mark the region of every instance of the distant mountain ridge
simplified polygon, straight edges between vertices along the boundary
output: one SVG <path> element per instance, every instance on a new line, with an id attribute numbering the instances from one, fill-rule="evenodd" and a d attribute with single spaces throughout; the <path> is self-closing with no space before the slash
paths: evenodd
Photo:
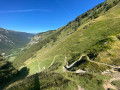
<path id="1" fill-rule="evenodd" d="M 28 44 L 31 38 L 32 37 L 35 35 L 33 34 L 22 32 L 15 31 L 11 30 L 7 30 L 2 28 L 0 28 L 0 53 L 6 53 L 7 55 L 11 53 L 11 50 L 19 48 L 21 48 L 27 44 L 27 42 Z"/>

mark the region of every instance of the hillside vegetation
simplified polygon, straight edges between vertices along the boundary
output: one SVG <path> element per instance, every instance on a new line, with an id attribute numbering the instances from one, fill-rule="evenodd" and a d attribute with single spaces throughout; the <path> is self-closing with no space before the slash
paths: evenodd
<path id="1" fill-rule="evenodd" d="M 10 62 L 8 62 L 1 54 L 0 56 L 0 89 L 8 82 L 17 74 L 17 71 Z"/>
<path id="2" fill-rule="evenodd" d="M 70 22 L 66 25 L 54 31 L 47 32 L 43 33 L 37 35 L 38 39 L 35 43 L 31 45 L 29 43 L 26 47 L 15 59 L 13 63 L 15 67 L 19 68 L 23 66 L 25 66 L 30 69 L 29 70 L 29 76 L 10 85 L 5 89 L 10 90 L 19 90 L 23 89 L 24 90 L 28 89 L 32 90 L 34 89 L 39 90 L 43 89 L 60 90 L 75 90 L 80 88 L 84 88 L 86 90 L 104 90 L 103 85 L 104 84 L 106 80 L 110 79 L 110 77 L 105 75 L 101 74 L 108 70 L 110 70 L 120 66 L 120 61 L 119 63 L 120 57 L 119 55 L 120 51 L 120 1 L 118 0 L 106 0 L 106 1 L 94 7 L 93 9 L 89 10 L 76 18 L 75 20 Z"/>
<path id="3" fill-rule="evenodd" d="M 33 69 L 33 66 L 36 70 L 38 62 L 40 63 L 45 62 L 41 65 L 44 67 L 44 64 L 47 60 L 47 67 L 54 59 L 54 57 L 58 58 L 64 62 L 64 58 L 66 55 L 68 63 L 70 64 L 75 61 L 80 57 L 80 55 L 84 53 L 89 56 L 89 58 L 93 60 L 100 61 L 100 59 L 96 59 L 100 56 L 97 54 L 103 53 L 101 52 L 106 52 L 111 48 L 114 43 L 118 43 L 119 42 L 119 38 L 118 40 L 117 37 L 120 31 L 119 29 L 120 27 L 119 22 L 120 24 L 119 13 L 120 15 L 119 9 L 119 5 L 115 6 L 118 2 L 118 0 L 116 0 L 111 3 L 112 2 L 105 1 L 105 2 L 100 4 L 94 8 L 76 18 L 74 21 L 70 22 L 65 26 L 62 27 L 55 31 L 50 34 L 46 35 L 44 38 L 40 39 L 40 41 L 32 46 L 28 49 L 23 50 L 16 58 L 14 63 L 16 64 L 18 61 L 19 63 L 18 67 L 23 65 L 26 64 L 27 64 L 28 67 Z M 94 14 L 93 12 L 99 11 L 100 10 L 102 11 L 97 13 L 99 17 L 95 19 Z M 63 58 L 60 59 L 59 56 L 61 56 L 61 54 Z M 90 17 L 91 15 L 92 17 L 93 15 L 94 19 Z M 112 16 L 113 18 L 110 17 Z M 109 6 L 109 10 L 108 8 Z"/>

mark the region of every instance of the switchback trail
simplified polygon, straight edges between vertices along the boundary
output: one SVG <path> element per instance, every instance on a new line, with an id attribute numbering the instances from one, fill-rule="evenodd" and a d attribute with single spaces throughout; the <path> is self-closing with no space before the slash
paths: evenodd
<path id="1" fill-rule="evenodd" d="M 112 79 L 111 79 L 103 85 L 104 89 L 107 90 L 112 89 L 116 90 L 120 90 L 118 87 L 112 84 L 113 81 L 117 81 L 120 80 L 120 73 L 118 72 L 114 73 L 117 75 L 114 75 Z"/>
<path id="2" fill-rule="evenodd" d="M 83 57 L 87 57 L 87 60 L 94 63 L 100 64 L 111 67 L 112 68 L 120 68 L 120 67 L 114 66 L 107 64 L 94 61 L 90 60 L 91 59 L 87 56 L 85 55 L 81 55 L 83 56 L 80 56 L 79 60 L 78 60 L 74 62 L 70 65 L 68 65 L 70 66 L 66 65 L 67 68 L 71 68 L 75 66 L 76 64 L 77 63 L 81 61 Z"/>

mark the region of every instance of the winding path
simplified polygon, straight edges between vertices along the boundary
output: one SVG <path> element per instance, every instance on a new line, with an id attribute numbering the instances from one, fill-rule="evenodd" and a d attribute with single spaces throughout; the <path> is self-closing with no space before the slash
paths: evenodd
<path id="1" fill-rule="evenodd" d="M 52 62 L 48 68 L 49 69 L 53 64 L 57 56 L 55 56 Z"/>
<path id="2" fill-rule="evenodd" d="M 87 56 L 85 55 L 81 55 L 83 56 L 80 56 L 79 60 L 78 60 L 74 62 L 70 65 L 68 66 L 67 62 L 68 63 L 66 60 L 67 58 L 65 55 L 65 65 L 64 70 L 66 68 L 67 71 L 71 68 L 75 66 L 77 63 L 81 61 L 83 57 L 86 57 L 88 61 L 95 63 L 100 64 L 111 67 L 112 68 L 115 70 L 116 68 L 120 69 L 120 67 L 116 66 L 114 66 L 107 64 L 94 61 L 90 60 L 91 59 Z M 112 82 L 115 81 L 120 80 L 120 72 L 117 72 L 117 74 L 116 73 L 114 70 L 114 74 L 116 74 L 115 76 L 103 85 L 104 89 L 107 90 L 112 89 L 116 90 L 120 90 L 117 86 L 112 85 Z M 81 70 L 78 70 L 76 71 L 77 74 L 77 71 L 79 72 L 78 73 L 83 73 L 84 72 L 85 74 L 85 71 Z M 77 87 L 78 85 L 78 90 L 83 90 L 85 89 L 81 88 L 78 84 Z"/>
<path id="3" fill-rule="evenodd" d="M 71 68 L 75 66 L 77 62 L 78 63 L 80 60 L 81 62 L 82 57 L 86 55 L 81 55 L 83 56 L 80 56 L 79 60 L 78 60 L 74 62 L 70 65 L 68 66 L 67 64 L 67 68 Z"/>
<path id="4" fill-rule="evenodd" d="M 65 66 L 63 66 L 63 70 L 64 72 L 69 71 L 69 69 L 75 66 L 76 64 L 77 63 L 81 60 L 83 56 L 84 56 L 86 55 L 82 55 L 79 59 L 79 60 L 74 62 L 70 65 L 68 67 L 68 63 L 66 59 L 68 58 L 65 56 Z M 87 72 L 80 69 L 78 70 L 76 70 L 75 73 L 85 73 Z"/>
<path id="5" fill-rule="evenodd" d="M 67 59 L 66 55 L 64 61 L 65 59 L 65 65 L 68 65 Z"/>
<path id="6" fill-rule="evenodd" d="M 39 73 L 40 71 L 40 64 L 38 60 L 37 59 L 38 65 Z"/>
<path id="7" fill-rule="evenodd" d="M 111 79 L 103 85 L 104 89 L 107 90 L 109 89 L 120 90 L 118 87 L 113 85 L 112 83 L 113 81 L 117 81 L 120 80 L 120 72 L 119 74 Z"/>
<path id="8" fill-rule="evenodd" d="M 67 65 L 65 66 L 69 69 L 75 66 L 76 64 L 77 63 L 81 61 L 83 57 L 87 57 L 87 60 L 94 63 L 101 64 L 107 66 L 108 66 L 115 69 L 116 68 L 120 68 L 120 67 L 116 66 L 114 66 L 107 64 L 94 61 L 90 60 L 91 59 L 87 56 L 85 55 L 81 55 L 83 56 L 80 56 L 79 60 L 78 60 L 74 62 L 70 65 L 69 66 Z"/>

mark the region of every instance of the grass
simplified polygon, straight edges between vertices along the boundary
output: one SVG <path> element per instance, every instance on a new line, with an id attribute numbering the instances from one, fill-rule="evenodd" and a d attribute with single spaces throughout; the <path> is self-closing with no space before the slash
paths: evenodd
<path id="1" fill-rule="evenodd" d="M 108 81 L 109 77 L 98 74 L 81 74 L 67 73 L 63 73 L 59 74 L 61 73 L 47 72 L 42 72 L 37 74 L 36 74 L 26 78 L 26 79 L 20 81 L 12 84 L 8 87 L 7 86 L 7 90 L 19 90 L 23 89 L 21 90 L 31 89 L 29 90 L 34 89 L 34 90 L 36 89 L 38 90 L 43 89 L 58 90 L 75 90 L 79 87 L 76 86 L 78 85 L 85 89 L 86 90 L 104 90 L 103 88 L 103 84 L 107 79 Z"/>
<path id="2" fill-rule="evenodd" d="M 68 79 L 75 82 L 78 86 L 79 85 L 86 90 L 104 90 L 103 85 L 104 81 L 109 79 L 109 77 L 98 74 L 89 74 L 91 73 L 85 74 L 79 74 L 69 73 L 65 73 L 65 75 L 64 76 Z"/>
<path id="3" fill-rule="evenodd" d="M 94 62 L 92 62 L 85 57 L 83 57 L 80 62 L 79 62 L 70 70 L 76 70 L 81 69 L 86 71 L 89 72 L 95 73 L 102 72 L 108 69 L 111 69 L 111 67 L 101 64 Z"/>
<path id="4" fill-rule="evenodd" d="M 120 80 L 116 81 L 113 81 L 112 84 L 116 86 L 120 89 Z"/>
<path id="5" fill-rule="evenodd" d="M 63 60 L 65 60 L 65 56 L 61 55 L 59 55 L 54 57 L 48 58 L 45 60 L 41 60 L 37 59 L 33 62 L 29 63 L 31 64 L 26 65 L 28 69 L 29 68 L 30 69 L 29 73 L 30 75 L 33 74 L 40 72 L 48 69 L 49 71 L 53 71 L 61 73 L 63 72 L 63 66 L 65 65 L 65 61 Z M 39 70 L 38 66 L 39 64 L 40 70 L 39 72 Z"/>
<path id="6" fill-rule="evenodd" d="M 77 89 L 77 85 L 79 85 L 87 90 L 104 90 L 103 85 L 104 82 L 110 78 L 107 76 L 102 75 L 98 72 L 104 71 L 108 69 L 110 69 L 110 67 L 103 64 L 98 63 L 94 63 L 97 62 L 95 61 L 114 65 L 120 65 L 119 63 L 120 57 L 119 58 L 120 48 L 120 43 L 119 39 L 120 29 L 120 8 L 120 4 L 119 4 L 114 7 L 110 9 L 98 18 L 91 20 L 86 17 L 82 20 L 82 24 L 76 28 L 75 26 L 79 23 L 75 21 L 74 21 L 63 27 L 55 31 L 51 34 L 47 36 L 41 41 L 39 43 L 32 47 L 28 50 L 26 50 L 18 56 L 17 60 L 15 60 L 15 64 L 16 66 L 16 62 L 21 64 L 17 66 L 19 67 L 23 65 L 27 66 L 30 70 L 30 71 L 29 75 L 33 75 L 29 77 L 28 77 L 24 80 L 22 80 L 13 84 L 9 87 L 8 86 L 8 90 L 12 90 L 16 89 L 19 90 L 33 89 L 37 88 L 38 89 L 55 89 L 66 90 L 70 89 L 72 90 Z M 82 54 L 86 54 L 91 60 L 91 61 L 85 58 L 83 58 L 79 64 L 72 68 L 73 69 L 83 69 L 89 72 L 85 74 L 77 74 L 68 72 L 64 73 L 63 71 L 63 67 L 65 64 L 65 57 L 67 57 L 66 61 L 67 60 L 69 64 L 70 64 L 79 59 Z M 42 69 L 45 67 L 45 70 Z M 86 27 L 87 25 L 87 28 L 83 28 Z M 39 74 L 34 74 L 37 73 Z"/>
<path id="7" fill-rule="evenodd" d="M 64 62 L 65 57 L 61 55 L 56 57 L 54 62 L 51 67 L 49 67 L 48 71 L 52 71 L 56 72 L 63 73 L 63 67 L 65 64 L 65 60 Z M 60 60 L 61 58 L 61 62 Z"/>
<path id="8" fill-rule="evenodd" d="M 98 57 L 95 59 L 103 63 L 107 63 L 113 65 L 120 65 L 119 58 L 120 58 L 119 55 L 120 46 L 118 45 L 120 45 L 120 41 L 118 40 L 117 39 L 115 43 L 111 45 L 111 49 L 108 50 L 103 52 L 99 53 Z"/>
<path id="9" fill-rule="evenodd" d="M 106 61 L 101 59 L 101 57 L 104 57 L 104 55 L 99 53 L 106 52 L 108 52 L 108 50 L 111 50 L 112 44 L 115 43 L 112 36 L 114 36 L 114 37 L 118 35 L 120 31 L 120 27 L 119 22 L 120 24 L 120 18 L 118 18 L 120 14 L 120 13 L 117 12 L 120 10 L 118 3 L 118 5 L 114 7 L 108 11 L 104 15 L 99 17 L 84 24 L 77 28 L 77 30 L 72 33 L 68 35 L 69 31 L 73 31 L 72 27 L 65 29 L 68 26 L 58 29 L 59 34 L 57 37 L 56 41 L 51 41 L 49 42 L 40 49 L 34 53 L 33 57 L 29 58 L 25 63 L 25 64 L 29 69 L 30 67 L 30 74 L 33 74 L 40 71 L 39 70 L 37 67 L 38 65 L 38 61 L 41 63 L 40 68 L 46 67 L 46 68 L 51 64 L 54 57 L 60 55 L 67 56 L 67 60 L 70 64 L 71 63 L 77 60 L 81 54 L 86 53 L 90 57 L 91 54 L 95 58 L 91 58 L 93 60 L 102 62 L 107 63 Z M 20 64 L 21 66 L 24 61 L 25 60 L 20 60 L 25 57 L 30 53 L 32 52 L 32 51 L 30 52 L 22 55 L 24 55 L 19 58 L 18 56 L 18 62 L 22 63 Z M 118 62 L 119 61 L 119 57 L 115 59 L 113 58 L 110 60 Z M 59 58 L 59 61 L 63 61 L 63 57 Z M 89 27 L 86 29 L 83 28 L 87 25 Z M 94 65 L 97 65 L 92 63 L 88 65 L 91 65 L 96 66 Z M 113 15 L 115 16 L 112 18 L 110 18 L 112 14 Z M 100 56 L 100 58 L 99 59 L 99 54 Z M 113 13 L 114 11 L 115 15 Z M 112 55 L 113 54 L 109 55 L 112 56 Z M 89 64 L 85 64 L 87 65 Z M 97 66 L 99 66 L 98 64 Z M 118 10 L 115 10 L 116 9 Z M 117 48 L 116 49 L 117 51 Z M 118 52 L 119 54 L 119 51 Z M 59 72 L 59 69 L 58 70 Z"/>
<path id="10" fill-rule="evenodd" d="M 30 69 L 29 75 L 30 74 L 34 74 L 38 72 L 44 71 L 43 70 L 48 68 L 51 64 L 53 61 L 54 57 L 51 58 L 49 58 L 45 60 L 40 60 L 38 59 L 31 63 L 26 66 Z M 39 70 L 40 67 L 40 71 Z M 38 67 L 39 67 L 39 68 L 38 69 Z"/>
<path id="11" fill-rule="evenodd" d="M 33 89 L 35 90 L 35 89 L 39 90 L 44 89 L 56 90 L 60 89 L 58 90 L 64 90 L 62 89 L 66 90 L 69 89 L 71 90 L 76 89 L 75 83 L 69 80 L 64 78 L 61 74 L 55 73 L 42 72 L 38 74 L 36 74 L 34 75 L 29 77 L 24 80 L 21 81 L 17 83 L 15 83 L 6 89 L 9 90 L 17 90 L 15 89 L 19 90 L 24 89 L 22 90 L 31 89 L 29 90 Z M 71 85 L 73 86 L 70 86 Z"/>
<path id="12" fill-rule="evenodd" d="M 90 10 L 87 11 L 89 12 L 84 13 L 76 18 L 75 20 L 70 22 L 65 26 L 62 27 L 55 31 L 48 34 L 44 33 L 42 33 L 47 35 L 38 43 L 34 45 L 29 49 L 24 50 L 23 52 L 18 55 L 14 62 L 16 67 L 17 66 L 22 66 L 26 60 L 30 59 L 31 57 L 32 56 L 40 50 L 46 47 L 47 47 L 51 46 L 51 42 L 53 42 L 52 45 L 52 50 L 48 51 L 49 54 L 45 54 L 47 55 L 43 58 L 54 55 L 52 56 L 58 55 L 62 53 L 62 54 L 66 54 L 66 55 L 70 53 L 71 52 L 77 52 L 82 53 L 86 51 L 92 47 L 96 42 L 105 38 L 105 36 L 109 36 L 109 35 L 117 33 L 117 29 L 116 31 L 111 31 L 115 28 L 115 29 L 120 27 L 118 26 L 120 25 L 118 25 L 115 26 L 116 23 L 118 24 L 118 20 L 120 19 L 113 19 L 115 18 L 109 19 L 104 19 L 112 16 L 107 16 L 108 14 L 105 15 L 108 17 L 106 17 L 104 16 L 101 20 L 100 17 L 98 21 L 98 19 L 94 20 L 95 12 L 97 12 L 101 15 L 105 11 L 106 7 L 104 7 L 104 4 L 109 1 L 107 1 L 103 3 Z M 90 26 L 86 29 L 83 29 L 88 23 L 89 25 Z M 17 62 L 18 63 L 19 61 L 19 65 L 16 65 Z M 92 14 L 93 18 L 92 20 L 91 16 Z M 114 23 L 114 24 L 112 23 L 113 21 Z M 61 50 L 58 49 L 62 48 L 61 49 Z M 59 52 L 56 51 L 59 50 Z M 111 12 L 109 12 L 110 13 L 111 15 Z M 76 43 L 79 42 L 81 43 Z M 118 7 L 117 9 L 119 9 Z M 100 11 L 101 10 L 103 11 Z M 53 54 L 50 54 L 51 53 Z"/>

